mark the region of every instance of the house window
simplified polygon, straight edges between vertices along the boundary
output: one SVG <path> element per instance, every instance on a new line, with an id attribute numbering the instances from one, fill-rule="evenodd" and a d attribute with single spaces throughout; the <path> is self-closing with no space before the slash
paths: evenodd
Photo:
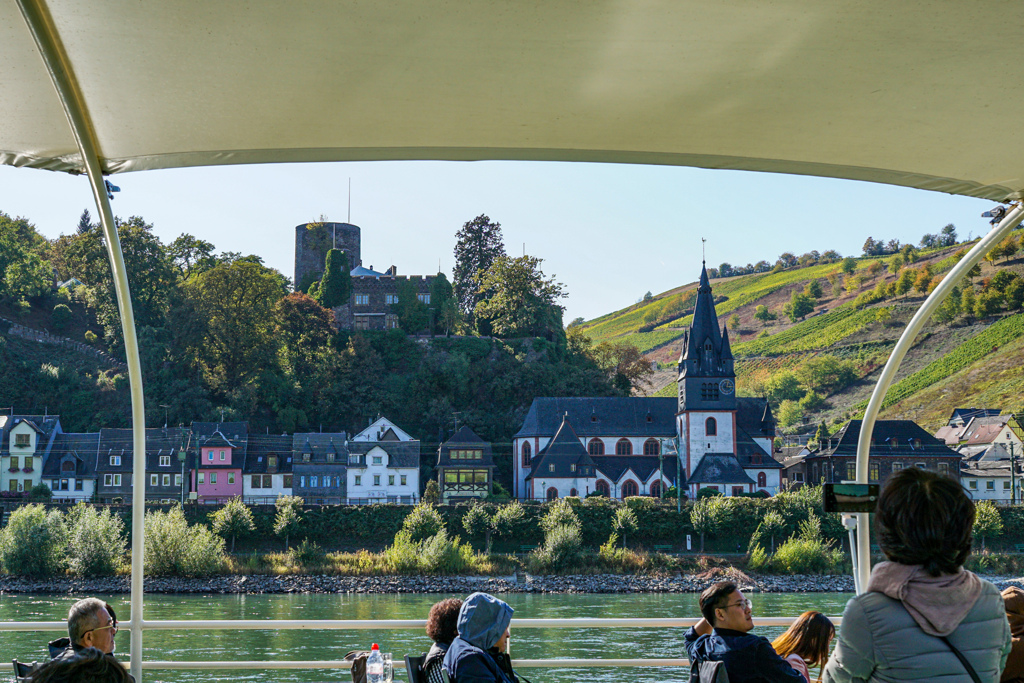
<path id="1" fill-rule="evenodd" d="M 289 474 L 285 474 L 283 477 L 283 488 L 292 488 L 293 482 L 293 475 Z"/>
<path id="2" fill-rule="evenodd" d="M 576 472 L 576 465 L 575 463 L 571 463 L 570 466 L 570 471 L 572 472 Z"/>
<path id="3" fill-rule="evenodd" d="M 398 296 L 394 294 L 385 294 L 385 303 L 389 305 L 398 304 Z"/>
<path id="4" fill-rule="evenodd" d="M 272 456 L 268 456 L 268 467 L 272 468 L 276 468 L 277 466 L 277 456 L 271 455 Z"/>
<path id="5" fill-rule="evenodd" d="M 150 485 L 154 487 L 158 485 L 158 475 L 156 474 L 152 474 L 150 480 Z"/>
<path id="6" fill-rule="evenodd" d="M 169 455 L 165 456 L 159 456 L 159 465 L 163 467 L 170 466 L 170 456 Z"/>
<path id="7" fill-rule="evenodd" d="M 462 449 L 456 450 L 449 450 L 450 459 L 473 460 L 477 460 L 482 459 L 482 450 L 477 449 L 469 450 Z"/>
<path id="8" fill-rule="evenodd" d="M 66 491 L 69 490 L 69 480 L 67 479 L 63 479 L 61 480 L 60 481 L 60 490 Z"/>
<path id="9" fill-rule="evenodd" d="M 369 305 L 369 294 L 355 294 L 355 305 Z"/>
<path id="10" fill-rule="evenodd" d="M 273 486 L 272 479 L 272 475 L 266 474 L 268 475 L 262 475 L 263 483 L 263 488 L 272 488 Z"/>
<path id="11" fill-rule="evenodd" d="M 373 478 L 373 485 L 376 486 L 380 486 L 380 482 L 381 478 L 380 475 L 374 475 Z"/>
<path id="12" fill-rule="evenodd" d="M 354 484 L 356 486 L 361 486 L 361 476 L 359 475 L 355 475 Z"/>
<path id="13" fill-rule="evenodd" d="M 224 461 L 225 459 L 225 451 L 221 450 L 223 451 L 220 451 L 220 458 L 219 456 L 220 461 Z"/>
<path id="14" fill-rule="evenodd" d="M 591 455 L 605 455 L 605 446 L 603 440 L 597 438 L 593 438 L 588 444 L 588 453 Z"/>
<path id="15" fill-rule="evenodd" d="M 311 454 L 309 453 L 303 453 L 302 456 L 302 461 L 307 463 L 311 461 Z"/>
<path id="16" fill-rule="evenodd" d="M 164 487 L 170 486 L 170 482 L 171 478 L 169 474 L 163 474 L 162 477 L 162 486 L 166 486 Z M 181 475 L 176 475 L 179 476 Z"/>
<path id="17" fill-rule="evenodd" d="M 61 464 L 61 472 L 74 473 L 76 468 L 75 462 L 71 460 L 67 460 Z"/>
<path id="18" fill-rule="evenodd" d="M 319 477 L 316 475 L 311 475 L 310 478 L 310 486 L 311 488 L 315 488 L 319 486 Z"/>
<path id="19" fill-rule="evenodd" d="M 926 470 L 927 468 L 927 464 L 923 462 L 917 462 L 919 463 L 915 463 L 915 467 L 920 468 L 918 469 Z"/>
<path id="20" fill-rule="evenodd" d="M 123 475 L 119 474 L 114 474 L 113 477 L 113 486 L 118 487 L 120 487 L 122 482 L 121 480 Z"/>
<path id="21" fill-rule="evenodd" d="M 198 473 L 197 482 L 199 484 L 204 484 L 205 482 L 205 474 L 204 472 L 200 472 Z"/>
<path id="22" fill-rule="evenodd" d="M 418 294 L 417 297 L 419 301 L 425 304 L 429 305 L 431 302 L 430 294 Z"/>
<path id="23" fill-rule="evenodd" d="M 109 464 L 112 466 L 121 466 L 121 456 L 117 455 L 111 455 L 109 459 Z"/>
<path id="24" fill-rule="evenodd" d="M 522 463 L 522 467 L 529 467 L 530 463 L 532 450 L 530 445 L 528 442 L 524 442 L 521 449 Z"/>
<path id="25" fill-rule="evenodd" d="M 211 472 L 210 475 L 210 484 L 217 484 L 217 473 L 215 472 Z"/>
<path id="26" fill-rule="evenodd" d="M 632 443 L 627 439 L 623 438 L 618 441 L 616 445 L 616 455 L 622 456 L 623 455 L 632 455 Z"/>
<path id="27" fill-rule="evenodd" d="M 794 475 L 794 481 L 803 483 L 804 479 L 804 473 L 800 472 L 795 472 Z"/>
<path id="28" fill-rule="evenodd" d="M 938 471 L 941 475 L 948 476 L 949 472 L 949 464 L 940 462 L 938 465 Z"/>
<path id="29" fill-rule="evenodd" d="M 262 488 L 262 479 L 260 475 L 251 475 L 251 488 L 255 489 Z"/>
<path id="30" fill-rule="evenodd" d="M 174 477 L 174 485 L 180 487 L 182 484 L 182 475 L 180 474 L 175 474 Z"/>
<path id="31" fill-rule="evenodd" d="M 16 470 L 20 469 L 20 456 L 11 456 L 11 460 L 10 465 L 11 469 Z"/>
<path id="32" fill-rule="evenodd" d="M 988 480 L 986 483 L 986 489 L 990 491 L 994 491 L 995 489 L 995 481 L 993 480 Z"/>
<path id="33" fill-rule="evenodd" d="M 214 455 L 212 451 L 208 451 L 208 461 L 212 462 L 214 459 Z"/>
<path id="34" fill-rule="evenodd" d="M 717 420 L 713 417 L 708 417 L 705 424 L 706 428 L 706 436 L 717 436 Z"/>
<path id="35" fill-rule="evenodd" d="M 333 452 L 329 452 L 326 454 L 326 458 L 327 462 L 334 462 L 335 460 L 335 453 Z"/>
<path id="36" fill-rule="evenodd" d="M 234 484 L 235 482 L 235 473 L 233 472 L 229 472 L 227 476 L 228 476 L 228 484 Z"/>
<path id="37" fill-rule="evenodd" d="M 406 486 L 407 484 L 407 475 L 400 475 L 400 485 L 402 486 Z"/>
<path id="38" fill-rule="evenodd" d="M 895 461 L 892 465 L 892 469 L 893 473 L 895 473 L 903 469 L 904 465 L 900 462 L 899 461 Z"/>
<path id="39" fill-rule="evenodd" d="M 28 447 L 31 445 L 30 436 L 29 434 L 15 434 L 15 447 Z"/>
<path id="40" fill-rule="evenodd" d="M 846 462 L 846 479 L 851 480 L 856 480 L 856 462 Z"/>
<path id="41" fill-rule="evenodd" d="M 394 486 L 395 484 L 395 475 L 389 475 L 388 480 L 388 485 L 390 486 Z"/>
<path id="42" fill-rule="evenodd" d="M 81 491 L 85 490 L 83 485 L 85 483 L 81 480 L 77 480 L 76 478 L 74 487 L 75 491 Z"/>
<path id="43" fill-rule="evenodd" d="M 879 471 L 879 464 L 876 462 L 869 462 L 869 481 L 878 481 L 880 472 Z"/>
<path id="44" fill-rule="evenodd" d="M 1008 481 L 1003 481 L 1003 490 L 1010 490 L 1010 482 Z"/>
<path id="45" fill-rule="evenodd" d="M 660 481 L 653 481 L 650 487 L 650 494 L 652 497 L 661 498 L 662 496 L 662 492 L 661 490 L 662 486 Z"/>
<path id="46" fill-rule="evenodd" d="M 969 489 L 973 490 L 977 490 L 978 486 L 976 485 L 978 484 L 977 480 L 969 480 L 968 485 Z"/>
<path id="47" fill-rule="evenodd" d="M 554 487 L 548 487 L 546 494 L 546 498 L 548 502 L 553 501 L 558 498 L 558 490 Z"/>
<path id="48" fill-rule="evenodd" d="M 373 464 L 376 465 L 381 465 L 382 463 L 382 456 L 373 456 Z"/>
<path id="49" fill-rule="evenodd" d="M 627 480 L 629 481 L 624 482 L 621 489 L 622 498 L 631 497 L 639 495 L 639 489 L 637 483 L 631 480 Z"/>
<path id="50" fill-rule="evenodd" d="M 643 451 L 644 455 L 652 456 L 656 456 L 660 454 L 660 443 L 656 440 L 652 438 L 645 441 Z"/>
<path id="51" fill-rule="evenodd" d="M 9 490 L 12 492 L 16 492 L 19 490 L 18 487 L 18 481 L 15 479 L 11 479 L 9 482 Z"/>
<path id="52" fill-rule="evenodd" d="M 766 473 L 760 471 L 757 475 L 757 486 L 760 488 L 764 488 L 767 486 L 767 482 Z"/>

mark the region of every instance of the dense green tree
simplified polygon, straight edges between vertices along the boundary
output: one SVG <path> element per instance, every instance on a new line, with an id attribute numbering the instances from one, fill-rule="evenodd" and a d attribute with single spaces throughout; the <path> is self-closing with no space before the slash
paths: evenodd
<path id="1" fill-rule="evenodd" d="M 284 538 L 286 550 L 290 547 L 290 537 L 301 528 L 303 499 L 298 496 L 279 496 L 275 502 L 276 513 L 275 511 L 274 533 Z"/>
<path id="2" fill-rule="evenodd" d="M 188 233 L 183 233 L 168 245 L 167 254 L 183 279 L 199 274 L 217 265 L 218 260 L 214 255 L 215 246 L 207 241 L 199 239 Z"/>
<path id="3" fill-rule="evenodd" d="M 487 298 L 476 304 L 475 317 L 488 321 L 495 336 L 506 338 L 533 336 L 552 338 L 556 335 L 564 335 L 561 322 L 562 307 L 556 301 L 566 296 L 563 285 L 551 278 L 546 278 L 540 269 L 541 259 L 527 255 L 513 258 L 502 256 L 495 259 L 491 266 L 478 277 L 478 292 Z"/>
<path id="4" fill-rule="evenodd" d="M 1007 287 L 1005 293 L 1006 305 L 1010 311 L 1020 310 L 1024 304 L 1024 279 L 1018 278 L 1010 283 Z"/>
<path id="5" fill-rule="evenodd" d="M 654 372 L 653 362 L 645 356 L 632 344 L 628 342 L 610 342 L 606 341 L 599 344 L 592 349 L 592 356 L 600 367 L 606 371 L 614 386 L 626 395 L 641 392 L 650 386 L 650 382 Z"/>
<path id="6" fill-rule="evenodd" d="M 612 526 L 613 532 L 623 539 L 623 547 L 626 547 L 627 536 L 636 532 L 638 528 L 638 522 L 636 514 L 633 510 L 625 506 L 616 509 L 612 522 Z"/>
<path id="7" fill-rule="evenodd" d="M 973 287 L 969 284 L 963 288 L 961 295 L 960 309 L 964 315 L 969 317 L 974 315 L 976 299 Z"/>
<path id="8" fill-rule="evenodd" d="M 471 317 L 475 314 L 477 305 L 486 295 L 480 291 L 478 280 L 479 273 L 488 271 L 497 258 L 505 256 L 505 252 L 500 223 L 492 222 L 487 215 L 483 214 L 466 223 L 456 234 L 456 244 L 454 252 L 455 264 L 453 271 L 453 285 L 455 297 L 463 314 Z"/>
<path id="9" fill-rule="evenodd" d="M 977 296 L 974 306 L 974 316 L 979 319 L 994 316 L 1000 312 L 1003 302 L 1003 296 L 1000 292 L 993 290 L 984 291 Z"/>
<path id="10" fill-rule="evenodd" d="M 323 361 L 323 356 L 330 348 L 330 344 L 334 334 L 334 317 L 331 311 L 321 306 L 308 295 L 298 292 L 286 296 L 278 300 L 274 305 L 273 316 L 285 364 L 292 372 L 295 377 L 303 380 L 312 376 Z"/>
<path id="11" fill-rule="evenodd" d="M 780 402 L 786 400 L 798 400 L 804 395 L 804 389 L 801 387 L 800 382 L 794 372 L 786 370 L 778 373 L 770 378 L 766 384 L 765 389 L 769 399 L 775 402 Z"/>
<path id="12" fill-rule="evenodd" d="M 955 245 L 957 243 L 958 239 L 955 225 L 951 223 L 945 226 L 941 231 L 939 241 L 941 246 L 947 247 Z"/>
<path id="13" fill-rule="evenodd" d="M 901 271 L 896 282 L 896 293 L 901 296 L 904 296 L 912 290 L 916 278 L 917 272 L 910 268 L 906 268 Z"/>
<path id="14" fill-rule="evenodd" d="M 42 257 L 49 246 L 46 241 L 25 218 L 12 219 L 6 214 L 0 211 L 0 296 L 7 296 L 17 299 L 40 296 L 48 291 L 52 283 L 52 272 Z"/>
<path id="15" fill-rule="evenodd" d="M 484 536 L 485 540 L 485 552 L 490 555 L 491 549 L 492 517 L 483 505 L 474 505 L 470 509 L 463 517 L 462 521 L 463 527 L 470 537 L 475 537 Z"/>
<path id="16" fill-rule="evenodd" d="M 814 357 L 805 362 L 795 371 L 802 385 L 810 390 L 831 393 L 841 390 L 857 379 L 856 365 L 851 361 L 841 360 L 835 356 L 825 354 Z"/>
<path id="17" fill-rule="evenodd" d="M 325 268 L 320 280 L 309 287 L 309 294 L 315 301 L 325 308 L 335 308 L 349 303 L 352 291 L 352 285 L 348 265 L 348 258 L 343 250 L 331 249 L 327 251 L 325 262 Z"/>
<path id="18" fill-rule="evenodd" d="M 959 287 L 955 286 L 939 305 L 934 315 L 935 319 L 939 322 L 948 324 L 957 318 L 961 311 L 960 307 L 961 301 L 961 292 Z"/>
<path id="19" fill-rule="evenodd" d="M 851 275 L 855 272 L 856 268 L 856 260 L 851 257 L 845 257 L 840 263 L 840 268 L 843 273 L 847 275 Z"/>
<path id="20" fill-rule="evenodd" d="M 814 299 L 820 299 L 823 295 L 823 289 L 819 280 L 815 279 L 811 279 L 807 284 L 804 290 L 804 293 Z"/>
<path id="21" fill-rule="evenodd" d="M 248 534 L 256 528 L 251 509 L 242 502 L 241 497 L 235 496 L 225 506 L 215 512 L 211 519 L 213 532 L 225 539 L 230 538 L 230 552 L 234 552 L 235 543 L 237 536 Z"/>
<path id="22" fill-rule="evenodd" d="M 778 422 L 781 427 L 787 428 L 797 424 L 803 419 L 803 412 L 798 402 L 790 400 L 786 400 L 781 403 L 778 410 Z"/>
<path id="23" fill-rule="evenodd" d="M 438 334 L 448 335 L 457 330 L 461 322 L 461 313 L 454 294 L 454 290 L 444 273 L 439 272 L 431 282 L 430 293 L 430 305 L 433 322 L 433 333 Z"/>
<path id="24" fill-rule="evenodd" d="M 93 226 L 90 213 L 88 209 L 84 209 L 81 215 L 78 223 L 76 227 L 76 230 L 79 234 L 88 232 Z"/>
<path id="25" fill-rule="evenodd" d="M 1002 535 L 1004 529 L 1001 517 L 998 510 L 993 502 L 989 500 L 985 500 L 975 503 L 975 519 L 973 527 L 973 535 L 981 540 L 981 549 L 985 550 L 986 539 Z"/>
<path id="26" fill-rule="evenodd" d="M 814 303 L 813 299 L 800 291 L 794 290 L 790 302 L 786 303 L 785 311 L 791 321 L 795 323 L 803 318 L 814 310 Z"/>
<path id="27" fill-rule="evenodd" d="M 772 313 L 765 305 L 758 305 L 755 310 L 754 318 L 764 323 L 766 323 L 777 318 L 776 314 Z"/>
<path id="28" fill-rule="evenodd" d="M 392 311 L 397 315 L 400 328 L 407 334 L 420 334 L 430 329 L 430 308 L 419 299 L 419 294 L 416 284 L 411 280 L 406 278 L 399 280 L 397 289 L 398 303 L 392 305 Z"/>

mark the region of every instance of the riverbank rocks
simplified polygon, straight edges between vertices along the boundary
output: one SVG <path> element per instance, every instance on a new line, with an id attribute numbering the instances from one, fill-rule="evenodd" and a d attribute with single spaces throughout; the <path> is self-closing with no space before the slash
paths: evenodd
<path id="1" fill-rule="evenodd" d="M 382 576 L 376 577 L 288 575 L 284 576 L 240 575 L 218 576 L 204 578 L 150 577 L 145 578 L 145 592 L 150 593 L 217 594 L 303 594 L 354 593 L 377 594 L 416 593 L 465 594 L 473 592 L 506 593 L 626 594 L 631 593 L 698 593 L 715 580 L 735 578 L 743 591 L 771 593 L 830 592 L 854 592 L 852 576 L 795 575 L 791 576 L 757 575 L 738 577 L 711 577 L 679 574 L 662 576 L 601 574 L 594 575 L 481 577 L 477 576 Z M 131 592 L 128 576 L 91 579 L 57 578 L 40 580 L 0 575 L 0 594 L 66 594 L 75 596 L 125 594 Z M 986 577 L 1001 589 L 1007 585 L 1024 586 L 1024 578 Z"/>

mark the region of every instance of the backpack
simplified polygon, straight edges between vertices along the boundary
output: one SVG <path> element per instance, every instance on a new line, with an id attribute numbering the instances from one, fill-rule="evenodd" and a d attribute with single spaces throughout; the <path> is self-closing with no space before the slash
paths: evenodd
<path id="1" fill-rule="evenodd" d="M 366 672 L 366 662 L 370 653 L 367 651 L 351 651 L 345 655 L 344 660 L 352 662 L 351 673 L 353 683 L 367 683 Z"/>
<path id="2" fill-rule="evenodd" d="M 692 665 L 690 683 L 729 683 L 729 677 L 724 663 L 720 661 L 705 661 L 707 660 Z"/>

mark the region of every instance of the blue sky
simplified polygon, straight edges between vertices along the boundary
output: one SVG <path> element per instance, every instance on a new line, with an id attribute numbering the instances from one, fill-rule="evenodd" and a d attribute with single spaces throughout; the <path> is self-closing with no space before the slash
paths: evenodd
<path id="1" fill-rule="evenodd" d="M 507 252 L 516 256 L 526 252 L 544 259 L 543 270 L 567 286 L 565 322 L 579 316 L 589 319 L 633 303 L 649 290 L 656 294 L 697 278 L 701 259 L 701 237 L 707 238 L 707 264 L 773 261 L 781 252 L 835 249 L 846 255 L 858 255 L 866 237 L 918 242 L 921 236 L 954 222 L 962 239 L 986 231 L 989 226 L 979 215 L 993 202 L 870 183 L 773 174 L 635 165 L 522 162 L 361 162 L 216 167 L 128 173 L 111 178 L 123 190 L 112 203 L 116 216 L 142 215 L 166 243 L 185 231 L 214 243 L 218 250 L 254 253 L 290 277 L 293 273 L 294 226 L 322 216 L 343 222 L 347 218 L 349 178 L 352 185 L 351 221 L 362 228 L 363 264 L 381 270 L 393 264 L 404 274 L 451 273 L 455 233 L 463 223 L 484 212 L 502 225 Z M 51 172 L 0 167 L 0 211 L 27 218 L 49 239 L 72 231 L 84 207 L 96 216 L 86 178 Z"/>

